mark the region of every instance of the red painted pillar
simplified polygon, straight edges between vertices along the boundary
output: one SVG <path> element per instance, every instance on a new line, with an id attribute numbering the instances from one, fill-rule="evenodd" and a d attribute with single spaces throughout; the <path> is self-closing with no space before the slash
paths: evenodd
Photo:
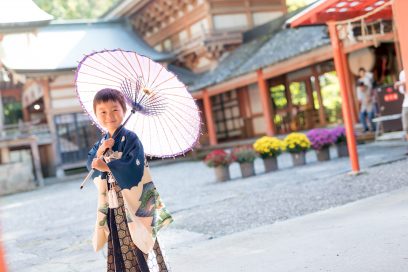
<path id="1" fill-rule="evenodd" d="M 404 69 L 407 80 L 408 78 L 408 34 L 406 30 L 408 29 L 408 18 L 407 14 L 408 6 L 408 0 L 394 0 L 393 5 L 393 11 L 394 19 L 398 32 L 398 39 L 400 43 L 400 47 L 402 62 Z M 406 87 L 408 90 L 408 83 Z"/>
<path id="2" fill-rule="evenodd" d="M 0 272 L 5 272 L 7 271 L 6 266 L 4 254 L 4 253 L 1 243 L 0 245 Z"/>
<path id="3" fill-rule="evenodd" d="M 347 92 L 347 82 L 345 76 L 345 72 L 346 70 L 343 56 L 344 52 L 342 42 L 339 40 L 336 25 L 334 22 L 329 22 L 328 24 L 331 42 L 332 48 L 333 48 L 335 68 L 339 79 L 341 95 L 342 99 L 342 110 L 346 133 L 348 149 L 350 157 L 351 163 L 352 171 L 356 173 L 360 171 L 359 162 L 353 123 L 351 105 L 351 101 L 349 101 L 349 96 Z"/>
<path id="4" fill-rule="evenodd" d="M 267 85 L 263 77 L 262 69 L 257 70 L 258 87 L 260 94 L 262 105 L 263 112 L 266 126 L 266 133 L 268 136 L 272 136 L 276 134 L 276 131 L 273 119 L 274 115 L 272 109 L 272 107 L 270 95 L 268 90 Z"/>
<path id="5" fill-rule="evenodd" d="M 206 117 L 207 129 L 209 137 L 210 145 L 216 145 L 217 143 L 217 138 L 216 133 L 213 116 L 212 112 L 212 108 L 211 104 L 210 97 L 207 90 L 203 90 L 203 102 L 205 117 Z"/>
<path id="6" fill-rule="evenodd" d="M 348 68 L 348 63 L 346 55 L 343 50 L 341 55 L 343 65 L 342 63 L 344 77 L 346 85 L 346 91 L 347 95 L 348 95 L 352 121 L 354 126 L 355 123 L 356 125 L 356 116 L 358 116 L 358 115 L 355 110 L 353 96 L 352 91 L 353 93 L 352 84 L 351 86 L 350 72 Z"/>

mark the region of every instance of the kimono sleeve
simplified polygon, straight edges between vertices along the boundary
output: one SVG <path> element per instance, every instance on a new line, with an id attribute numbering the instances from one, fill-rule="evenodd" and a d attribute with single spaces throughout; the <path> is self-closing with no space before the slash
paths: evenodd
<path id="1" fill-rule="evenodd" d="M 92 169 L 91 165 L 93 160 L 96 156 L 96 154 L 100 144 L 100 141 L 99 141 L 95 143 L 95 144 L 92 148 L 88 153 L 87 164 L 86 164 L 88 171 L 91 171 Z M 92 176 L 92 179 L 100 175 L 102 173 L 98 170 L 94 169 L 94 172 Z"/>
<path id="2" fill-rule="evenodd" d="M 130 189 L 133 187 L 138 185 L 142 178 L 144 173 L 144 152 L 142 144 L 139 139 L 135 134 L 128 133 L 126 136 L 126 140 L 124 146 L 122 155 L 120 159 L 115 160 L 111 161 L 107 164 L 111 172 L 121 188 L 122 189 Z"/>

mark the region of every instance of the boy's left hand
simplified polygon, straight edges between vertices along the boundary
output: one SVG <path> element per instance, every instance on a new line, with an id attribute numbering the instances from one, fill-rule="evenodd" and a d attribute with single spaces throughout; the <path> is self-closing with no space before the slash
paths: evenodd
<path id="1" fill-rule="evenodd" d="M 101 159 L 99 158 L 95 158 L 94 160 L 93 158 L 92 164 L 92 168 L 96 169 L 102 172 L 109 172 L 110 170 L 106 163 Z"/>

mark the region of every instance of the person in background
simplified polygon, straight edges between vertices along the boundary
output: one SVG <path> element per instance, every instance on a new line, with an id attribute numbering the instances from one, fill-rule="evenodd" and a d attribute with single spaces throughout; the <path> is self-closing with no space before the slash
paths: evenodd
<path id="1" fill-rule="evenodd" d="M 364 67 L 360 67 L 359 70 L 359 76 L 358 83 L 363 82 L 370 90 L 373 89 L 373 85 L 374 81 L 373 75 L 371 72 L 367 72 Z"/>
<path id="2" fill-rule="evenodd" d="M 373 119 L 375 116 L 376 111 L 375 110 L 375 96 L 373 90 L 368 87 L 364 82 L 360 81 L 358 84 L 357 90 L 358 94 L 358 99 L 360 103 L 360 121 L 363 126 L 364 130 L 364 132 L 368 132 L 371 128 L 371 131 L 375 131 L 376 127 L 375 122 L 374 124 Z M 370 129 L 367 123 L 367 118 L 370 125 Z"/>
<path id="3" fill-rule="evenodd" d="M 402 113 L 401 111 L 403 129 L 405 133 L 405 138 L 408 142 L 408 91 L 406 88 L 406 83 L 405 74 L 404 70 L 402 70 L 399 75 L 399 81 L 397 81 L 394 85 L 394 89 L 398 88 L 400 93 L 404 95 L 404 98 L 402 106 Z"/>

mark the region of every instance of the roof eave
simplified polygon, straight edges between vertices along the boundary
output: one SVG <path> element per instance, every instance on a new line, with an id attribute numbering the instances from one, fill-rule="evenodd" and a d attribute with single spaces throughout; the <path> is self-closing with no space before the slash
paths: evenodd
<path id="1" fill-rule="evenodd" d="M 285 23 L 285 27 L 288 28 L 298 27 L 302 25 L 305 21 L 309 19 L 313 19 L 313 18 L 317 12 L 319 12 L 330 6 L 335 2 L 338 0 L 318 0 L 305 9 L 286 21 Z M 312 21 L 309 25 L 313 24 L 313 20 Z M 317 25 L 321 25 L 319 22 Z"/>
<path id="2" fill-rule="evenodd" d="M 24 22 L 6 23 L 0 23 L 0 34 L 7 34 L 24 32 L 28 32 L 35 31 L 36 28 L 48 25 L 52 20 L 45 20 L 41 21 Z"/>

